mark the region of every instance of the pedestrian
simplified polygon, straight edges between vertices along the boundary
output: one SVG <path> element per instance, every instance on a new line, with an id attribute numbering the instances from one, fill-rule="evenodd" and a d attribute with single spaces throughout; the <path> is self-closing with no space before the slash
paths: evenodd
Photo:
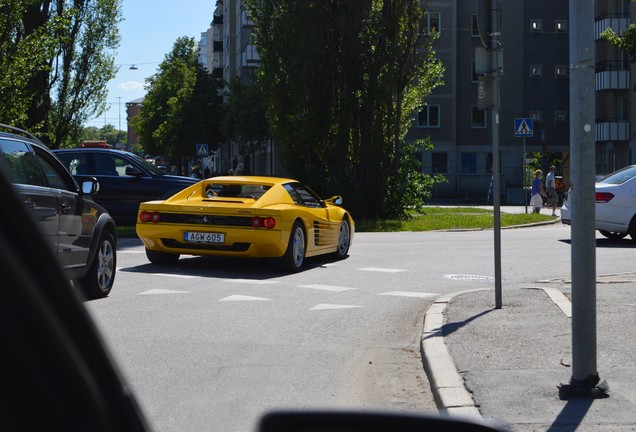
<path id="1" fill-rule="evenodd" d="M 547 205 L 552 207 L 552 216 L 556 216 L 556 208 L 558 200 L 558 197 L 556 189 L 556 178 L 555 180 L 556 167 L 551 165 L 549 173 L 546 176 L 546 187 L 547 201 Z"/>
<path id="2" fill-rule="evenodd" d="M 194 164 L 191 169 L 191 176 L 192 178 L 201 179 L 203 178 L 203 175 L 201 171 L 201 164 L 202 163 L 198 162 Z"/>
<path id="3" fill-rule="evenodd" d="M 533 213 L 540 213 L 540 210 L 543 205 L 543 198 L 542 198 L 545 194 L 542 184 L 541 177 L 542 179 L 542 172 L 539 168 L 535 172 L 535 178 L 533 179 L 531 193 L 530 205 L 533 207 Z"/>

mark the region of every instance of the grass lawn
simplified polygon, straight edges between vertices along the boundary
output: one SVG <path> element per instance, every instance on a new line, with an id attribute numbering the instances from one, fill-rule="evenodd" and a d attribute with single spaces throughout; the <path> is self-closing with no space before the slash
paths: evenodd
<path id="1" fill-rule="evenodd" d="M 451 230 L 470 229 L 483 229 L 494 228 L 494 216 L 491 210 L 469 207 L 426 207 L 425 212 L 421 214 L 414 212 L 410 220 L 378 220 L 372 221 L 356 220 L 356 232 L 378 232 L 411 231 Z M 500 217 L 501 227 L 521 225 L 554 220 L 554 217 L 544 214 L 512 214 L 501 212 Z M 132 238 L 136 237 L 135 227 L 118 227 L 118 237 L 123 238 Z"/>
<path id="2" fill-rule="evenodd" d="M 443 230 L 478 229 L 494 228 L 494 214 L 491 210 L 469 207 L 426 207 L 424 214 L 414 213 L 410 220 L 378 220 L 374 221 L 356 220 L 356 232 L 362 232 L 422 231 Z M 530 214 L 513 214 L 501 212 L 500 217 L 501 227 L 529 224 L 554 220 L 554 217 L 544 214 L 533 214 L 530 209 Z"/>

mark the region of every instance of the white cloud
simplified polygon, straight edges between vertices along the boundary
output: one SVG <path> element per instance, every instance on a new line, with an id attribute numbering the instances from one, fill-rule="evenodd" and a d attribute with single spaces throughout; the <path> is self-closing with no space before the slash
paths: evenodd
<path id="1" fill-rule="evenodd" d="M 121 90 L 125 91 L 136 90 L 140 90 L 144 87 L 143 83 L 136 81 L 125 81 L 127 82 L 120 83 L 118 87 Z"/>

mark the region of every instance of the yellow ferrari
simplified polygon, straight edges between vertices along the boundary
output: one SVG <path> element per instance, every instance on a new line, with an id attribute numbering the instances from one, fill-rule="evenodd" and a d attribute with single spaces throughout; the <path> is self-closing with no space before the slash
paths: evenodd
<path id="1" fill-rule="evenodd" d="M 276 258 L 287 271 L 296 272 L 302 268 L 305 258 L 325 254 L 332 254 L 337 259 L 347 258 L 355 230 L 355 224 L 350 214 L 341 207 L 342 199 L 339 195 L 323 201 L 308 187 L 295 180 L 282 178 L 249 176 L 223 176 L 206 179 L 186 188 L 166 200 L 140 203 L 136 225 L 136 233 L 145 245 L 147 258 L 153 263 L 168 264 L 176 262 L 181 255 L 210 256 L 228 256 L 258 258 Z"/>

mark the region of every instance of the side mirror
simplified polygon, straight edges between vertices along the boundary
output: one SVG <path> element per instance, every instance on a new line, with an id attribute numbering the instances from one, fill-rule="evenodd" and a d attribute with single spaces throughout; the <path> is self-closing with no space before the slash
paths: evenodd
<path id="1" fill-rule="evenodd" d="M 338 206 L 342 205 L 343 201 L 342 197 L 337 195 L 326 200 L 324 201 L 330 204 L 336 205 Z"/>
<path id="2" fill-rule="evenodd" d="M 96 194 L 99 190 L 99 183 L 96 178 L 92 177 L 88 177 L 90 178 L 83 178 L 81 184 L 81 190 L 83 194 L 87 195 L 91 195 Z"/>

